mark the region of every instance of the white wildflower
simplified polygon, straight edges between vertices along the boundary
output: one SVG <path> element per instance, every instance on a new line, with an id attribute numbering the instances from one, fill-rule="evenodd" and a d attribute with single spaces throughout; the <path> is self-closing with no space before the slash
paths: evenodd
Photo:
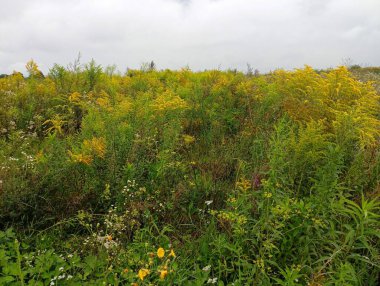
<path id="1" fill-rule="evenodd" d="M 209 271 L 211 269 L 211 265 L 208 265 L 206 266 L 201 270 L 205 271 Z"/>

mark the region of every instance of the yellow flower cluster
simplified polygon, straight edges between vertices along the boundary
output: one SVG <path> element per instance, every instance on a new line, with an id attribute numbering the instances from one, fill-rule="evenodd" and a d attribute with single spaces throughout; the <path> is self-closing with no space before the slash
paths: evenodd
<path id="1" fill-rule="evenodd" d="M 86 165 L 90 165 L 92 163 L 93 159 L 94 158 L 90 155 L 86 155 L 81 153 L 77 154 L 75 154 L 70 151 L 68 151 L 68 153 L 70 157 L 71 160 L 76 163 L 82 163 Z"/>
<path id="2" fill-rule="evenodd" d="M 380 120 L 378 116 L 379 110 L 379 97 L 371 82 L 364 83 L 357 80 L 350 74 L 346 67 L 341 67 L 327 73 L 318 74 L 311 67 L 307 66 L 303 69 L 299 69 L 293 72 L 279 71 L 274 74 L 280 90 L 279 91 L 283 96 L 283 107 L 286 113 L 296 121 L 303 124 L 309 122 L 322 120 L 327 130 L 337 136 L 346 136 L 346 130 L 350 129 L 350 136 L 359 141 L 361 147 L 369 146 L 376 143 L 380 135 Z"/>
<path id="3" fill-rule="evenodd" d="M 238 234 L 242 234 L 246 232 L 244 228 L 244 226 L 247 222 L 248 220 L 246 216 L 238 213 L 239 212 L 234 211 L 230 211 L 222 210 L 220 211 L 212 210 L 211 209 L 210 214 L 216 216 L 221 225 L 226 226 L 231 226 L 234 233 Z"/>
<path id="4" fill-rule="evenodd" d="M 105 108 L 109 106 L 110 102 L 108 98 L 100 97 L 101 98 L 97 98 L 96 101 L 97 104 L 102 107 Z"/>
<path id="5" fill-rule="evenodd" d="M 138 271 L 138 275 L 137 275 L 140 280 L 144 280 L 145 277 L 149 274 L 150 274 L 150 270 L 145 268 L 143 268 Z"/>
<path id="6" fill-rule="evenodd" d="M 104 158 L 106 147 L 105 139 L 102 137 L 96 138 L 98 137 L 94 137 L 90 140 L 84 140 L 83 145 L 84 145 L 84 149 L 88 152 L 93 153 L 97 156 L 101 158 Z"/>
<path id="7" fill-rule="evenodd" d="M 101 107 L 106 109 L 110 107 L 110 100 L 109 96 L 105 91 L 101 91 L 99 96 L 96 100 L 96 104 L 100 106 Z"/>
<path id="8" fill-rule="evenodd" d="M 159 112 L 171 111 L 176 110 L 183 110 L 188 108 L 188 106 L 187 102 L 178 96 L 171 93 L 171 92 L 168 91 L 158 96 L 151 105 L 153 109 Z"/>
<path id="9" fill-rule="evenodd" d="M 28 72 L 31 77 L 38 76 L 42 74 L 38 67 L 37 63 L 32 59 L 28 62 L 27 63 L 25 67 L 26 68 Z"/>
<path id="10" fill-rule="evenodd" d="M 150 254 L 149 252 L 149 263 L 145 265 L 145 268 L 140 268 L 137 274 L 137 277 L 142 281 L 150 274 L 151 274 L 153 270 L 146 268 L 154 264 L 153 259 L 156 255 L 162 262 L 162 264 L 158 266 L 156 270 L 158 274 L 158 276 L 160 280 L 164 280 L 166 278 L 170 271 L 169 270 L 168 263 L 170 262 L 170 258 L 174 258 L 177 256 L 176 255 L 173 249 L 168 250 L 168 254 L 166 258 L 168 259 L 164 260 L 166 252 L 164 248 L 160 247 L 159 247 L 156 252 L 156 253 L 151 252 Z"/>
<path id="11" fill-rule="evenodd" d="M 265 191 L 264 194 L 264 198 L 271 198 L 272 197 L 272 193 L 270 192 Z"/>
<path id="12" fill-rule="evenodd" d="M 81 98 L 81 94 L 78 92 L 73 92 L 69 97 L 68 99 L 70 102 L 77 103 L 79 102 Z"/>
<path id="13" fill-rule="evenodd" d="M 94 156 L 101 157 L 99 158 L 104 158 L 106 150 L 106 146 L 105 139 L 102 137 L 98 138 L 94 137 L 92 139 L 88 140 L 84 140 L 82 150 L 82 152 L 78 153 L 77 154 L 70 151 L 68 151 L 69 156 L 72 161 L 76 163 L 82 163 L 88 165 L 89 165 L 93 162 Z"/>
<path id="14" fill-rule="evenodd" d="M 237 189 L 242 191 L 244 192 L 250 189 L 251 187 L 251 181 L 246 179 L 242 179 L 236 183 L 236 185 Z"/>

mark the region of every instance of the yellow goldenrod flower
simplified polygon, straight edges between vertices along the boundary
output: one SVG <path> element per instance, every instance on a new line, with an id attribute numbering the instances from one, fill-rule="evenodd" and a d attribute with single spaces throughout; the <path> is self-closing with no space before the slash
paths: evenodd
<path id="1" fill-rule="evenodd" d="M 81 94 L 77 92 L 75 92 L 71 94 L 68 99 L 69 99 L 70 102 L 78 102 L 80 99 L 81 98 Z"/>
<path id="2" fill-rule="evenodd" d="M 157 255 L 159 258 L 163 258 L 165 254 L 165 250 L 161 247 L 160 248 L 159 247 L 157 251 Z"/>
<path id="3" fill-rule="evenodd" d="M 92 163 L 93 159 L 94 158 L 90 155 L 81 154 L 75 154 L 70 151 L 68 151 L 70 157 L 73 162 L 87 164 L 85 165 L 90 165 Z"/>
<path id="4" fill-rule="evenodd" d="M 102 137 L 98 138 L 94 137 L 90 140 L 84 140 L 83 144 L 84 148 L 87 152 L 97 154 L 95 155 L 101 158 L 104 158 L 106 151 L 106 142 L 104 138 Z"/>
<path id="5" fill-rule="evenodd" d="M 151 272 L 147 269 L 143 268 L 139 270 L 138 273 L 138 277 L 140 280 L 144 280 L 144 278 Z"/>
<path id="6" fill-rule="evenodd" d="M 113 239 L 111 235 L 107 235 L 106 238 L 109 242 L 110 241 Z"/>
<path id="7" fill-rule="evenodd" d="M 157 97 L 151 105 L 154 110 L 161 113 L 171 111 L 180 110 L 184 110 L 188 108 L 188 106 L 187 102 L 180 97 L 174 94 L 170 91 L 167 91 Z"/>
<path id="8" fill-rule="evenodd" d="M 241 190 L 245 192 L 246 191 L 251 188 L 251 182 L 248 180 L 246 179 L 242 179 L 236 183 L 236 187 Z"/>
<path id="9" fill-rule="evenodd" d="M 96 101 L 96 103 L 100 106 L 104 108 L 108 107 L 110 104 L 110 100 L 107 98 L 97 98 Z"/>
<path id="10" fill-rule="evenodd" d="M 168 275 L 168 271 L 166 270 L 161 270 L 159 271 L 160 273 L 160 278 L 161 280 L 166 279 L 164 278 Z"/>

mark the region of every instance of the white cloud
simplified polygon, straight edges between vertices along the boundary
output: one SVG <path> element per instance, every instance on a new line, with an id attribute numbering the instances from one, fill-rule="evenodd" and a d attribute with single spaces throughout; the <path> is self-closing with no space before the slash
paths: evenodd
<path id="1" fill-rule="evenodd" d="M 219 67 L 245 69 L 247 63 L 263 71 L 280 67 L 291 68 L 309 64 L 316 67 L 327 67 L 339 64 L 343 58 L 350 57 L 357 63 L 380 65 L 380 16 L 380 1 L 376 0 L 238 0 L 71 0 L 64 1 L 53 0 L 14 0 L 1 3 L 0 18 L 0 73 L 10 73 L 14 69 L 20 70 L 20 63 L 25 63 L 31 58 L 35 59 L 45 72 L 56 62 L 65 65 L 72 61 L 80 51 L 84 62 L 92 58 L 103 65 L 116 64 L 122 72 L 127 67 L 139 67 L 142 62 L 154 60 L 160 68 L 178 68 L 188 65 L 195 70 Z"/>

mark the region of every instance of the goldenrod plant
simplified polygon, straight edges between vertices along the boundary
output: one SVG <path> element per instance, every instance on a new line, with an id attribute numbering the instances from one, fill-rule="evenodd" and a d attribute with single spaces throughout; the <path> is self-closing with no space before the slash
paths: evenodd
<path id="1" fill-rule="evenodd" d="M 179 70 L 158 70 L 153 62 L 121 75 L 114 66 L 104 68 L 93 60 L 83 66 L 78 60 L 66 67 L 57 64 L 44 76 L 33 59 L 26 64 L 27 78 L 17 71 L 0 79 L 0 285 L 312 285 L 378 285 L 380 269 L 380 75 L 379 68 L 343 67 L 320 71 L 308 66 L 290 71 L 279 70 L 266 74 L 213 70 L 194 72 L 187 68 Z"/>

